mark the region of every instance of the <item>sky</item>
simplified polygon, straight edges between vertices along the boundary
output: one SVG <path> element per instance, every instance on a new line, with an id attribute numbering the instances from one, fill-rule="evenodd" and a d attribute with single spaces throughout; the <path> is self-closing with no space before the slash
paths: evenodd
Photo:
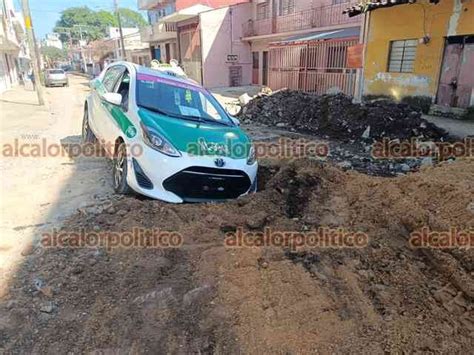
<path id="1" fill-rule="evenodd" d="M 52 32 L 56 22 L 60 17 L 60 12 L 70 7 L 87 6 L 93 10 L 113 10 L 113 0 L 29 0 L 35 34 L 38 39 L 42 39 L 46 34 Z M 138 12 L 137 0 L 118 0 L 119 6 L 129 8 Z M 21 9 L 20 0 L 14 0 L 15 6 L 17 10 Z"/>

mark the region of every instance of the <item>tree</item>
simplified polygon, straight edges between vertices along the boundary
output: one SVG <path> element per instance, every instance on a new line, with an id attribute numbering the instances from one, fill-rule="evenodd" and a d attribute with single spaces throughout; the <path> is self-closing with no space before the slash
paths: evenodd
<path id="1" fill-rule="evenodd" d="M 41 53 L 45 58 L 46 61 L 50 62 L 66 60 L 68 56 L 67 57 L 67 52 L 66 50 L 51 46 L 42 46 L 41 49 Z"/>
<path id="2" fill-rule="evenodd" d="M 124 8 L 120 8 L 119 11 L 121 18 L 123 28 L 124 27 L 136 27 L 140 28 L 145 26 L 148 24 L 147 23 L 141 14 L 137 12 L 130 9 Z"/>
<path id="3" fill-rule="evenodd" d="M 69 8 L 63 11 L 60 18 L 57 22 L 53 32 L 61 33 L 61 40 L 67 43 L 71 35 L 72 41 L 77 43 L 81 36 L 81 31 L 84 40 L 88 42 L 106 37 L 108 27 L 117 27 L 118 23 L 117 18 L 114 13 L 104 10 L 94 11 L 86 7 L 75 7 Z M 140 13 L 129 9 L 121 8 L 119 10 L 121 17 L 123 27 L 141 27 L 147 24 Z"/>

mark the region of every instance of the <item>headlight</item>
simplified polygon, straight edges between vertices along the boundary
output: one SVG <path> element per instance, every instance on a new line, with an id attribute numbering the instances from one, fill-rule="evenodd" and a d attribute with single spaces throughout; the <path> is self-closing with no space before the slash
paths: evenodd
<path id="1" fill-rule="evenodd" d="M 141 123 L 142 131 L 143 129 L 143 134 L 144 142 L 153 149 L 154 149 L 166 155 L 174 157 L 180 157 L 181 153 L 176 149 L 162 136 L 153 129 L 148 127 Z"/>
<path id="2" fill-rule="evenodd" d="M 253 165 L 256 161 L 256 154 L 254 146 L 251 146 L 249 152 L 249 154 L 247 160 L 247 164 L 249 165 Z"/>

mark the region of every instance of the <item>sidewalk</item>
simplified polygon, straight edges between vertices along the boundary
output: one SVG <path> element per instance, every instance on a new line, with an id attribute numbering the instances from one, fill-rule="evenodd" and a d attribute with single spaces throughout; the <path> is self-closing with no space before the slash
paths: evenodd
<path id="1" fill-rule="evenodd" d="M 6 136 L 10 137 L 14 135 L 26 135 L 33 131 L 37 132 L 46 130 L 51 121 L 49 102 L 45 96 L 45 106 L 39 106 L 36 92 L 25 88 L 21 86 L 17 86 L 0 94 L 0 114 L 1 118 L 0 129 L 0 140 Z M 35 120 L 31 120 L 31 116 L 35 116 Z"/>
<path id="2" fill-rule="evenodd" d="M 462 139 L 469 136 L 474 137 L 474 121 L 460 120 L 428 115 L 425 115 L 422 117 L 441 128 L 445 129 L 447 131 L 452 135 L 458 138 Z"/>

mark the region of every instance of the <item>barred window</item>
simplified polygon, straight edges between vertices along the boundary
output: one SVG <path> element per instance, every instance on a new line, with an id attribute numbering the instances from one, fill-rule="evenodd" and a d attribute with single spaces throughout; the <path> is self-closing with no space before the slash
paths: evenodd
<path id="1" fill-rule="evenodd" d="M 269 8 L 268 3 L 262 3 L 257 5 L 257 20 L 267 19 L 269 16 Z"/>
<path id="2" fill-rule="evenodd" d="M 280 7 L 279 12 L 280 10 L 280 16 L 291 14 L 295 12 L 295 1 L 293 0 L 280 0 L 280 4 L 279 2 Z"/>
<path id="3" fill-rule="evenodd" d="M 408 73 L 413 72 L 414 68 L 414 63 L 416 55 L 417 43 L 417 39 L 412 39 L 408 40 L 398 40 L 390 42 L 390 47 L 388 69 L 389 72 L 393 72 Z"/>

